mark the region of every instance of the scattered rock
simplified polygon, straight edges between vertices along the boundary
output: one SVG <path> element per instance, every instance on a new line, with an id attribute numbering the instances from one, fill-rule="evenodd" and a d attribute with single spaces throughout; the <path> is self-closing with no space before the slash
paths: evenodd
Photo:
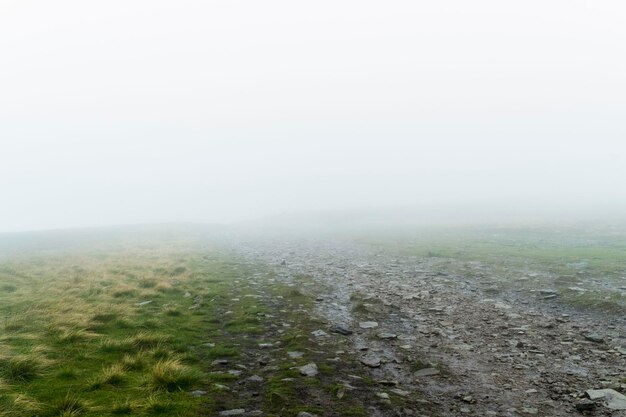
<path id="1" fill-rule="evenodd" d="M 359 323 L 359 327 L 363 329 L 372 329 L 378 327 L 378 323 L 374 321 L 365 321 Z"/>
<path id="2" fill-rule="evenodd" d="M 297 415 L 297 417 L 317 417 L 317 415 L 316 414 L 312 414 L 307 412 L 299 412 Z"/>
<path id="3" fill-rule="evenodd" d="M 195 390 L 190 393 L 193 397 L 199 397 L 203 396 L 207 394 L 207 392 L 202 390 Z"/>
<path id="4" fill-rule="evenodd" d="M 298 368 L 301 375 L 305 376 L 310 377 L 316 376 L 318 373 L 318 369 L 316 364 L 314 363 L 310 363 L 308 364 L 303 366 L 299 368 Z"/>
<path id="5" fill-rule="evenodd" d="M 245 409 L 230 409 L 232 410 L 228 410 L 222 411 L 219 413 L 219 415 L 224 417 L 231 416 L 235 416 L 244 415 L 245 413 Z"/>
<path id="6" fill-rule="evenodd" d="M 575 406 L 577 410 L 582 411 L 588 411 L 592 410 L 596 407 L 596 403 L 593 401 L 589 399 L 585 399 L 580 401 L 575 405 Z"/>
<path id="7" fill-rule="evenodd" d="M 286 353 L 290 358 L 294 359 L 298 359 L 304 356 L 304 353 L 299 351 L 290 351 Z"/>
<path id="8" fill-rule="evenodd" d="M 590 341 L 594 343 L 598 343 L 599 344 L 604 343 L 604 338 L 601 336 L 595 333 L 591 333 L 584 336 L 585 340 Z"/>
<path id="9" fill-rule="evenodd" d="M 352 330 L 348 328 L 341 325 L 335 325 L 330 328 L 330 332 L 335 333 L 336 333 L 347 336 L 352 334 L 353 333 Z"/>
<path id="10" fill-rule="evenodd" d="M 414 376 L 420 378 L 418 377 L 423 377 L 432 376 L 440 374 L 439 370 L 435 368 L 425 368 L 419 370 L 415 372 Z"/>
<path id="11" fill-rule="evenodd" d="M 366 355 L 368 356 L 365 356 L 360 359 L 361 363 L 369 367 L 375 368 L 380 366 L 381 362 L 381 361 L 380 357 L 370 355 Z"/>
<path id="12" fill-rule="evenodd" d="M 612 389 L 602 389 L 598 390 L 587 390 L 586 393 L 589 396 L 590 400 L 597 400 L 602 399 L 606 407 L 615 410 L 626 410 L 626 396 Z"/>
<path id="13" fill-rule="evenodd" d="M 245 380 L 252 383 L 261 383 L 265 380 L 263 378 L 257 375 L 252 375 Z"/>
<path id="14" fill-rule="evenodd" d="M 397 335 L 392 333 L 388 333 L 382 332 L 377 335 L 377 337 L 384 340 L 389 339 L 396 339 L 397 337 Z"/>
<path id="15" fill-rule="evenodd" d="M 311 333 L 313 336 L 318 337 L 322 337 L 327 336 L 327 333 L 324 331 L 320 329 L 319 329 L 312 332 Z"/>
<path id="16" fill-rule="evenodd" d="M 410 395 L 410 392 L 395 388 L 394 388 L 389 391 L 397 395 L 402 397 L 406 397 Z"/>

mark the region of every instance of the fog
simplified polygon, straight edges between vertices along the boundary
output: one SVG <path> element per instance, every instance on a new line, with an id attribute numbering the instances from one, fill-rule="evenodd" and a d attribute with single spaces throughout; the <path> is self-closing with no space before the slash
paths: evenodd
<path id="1" fill-rule="evenodd" d="M 626 5 L 619 1 L 536 0 L 521 2 L 447 0 L 443 1 L 207 1 L 115 0 L 106 2 L 3 0 L 0 6 L 0 232 L 125 224 L 178 222 L 229 223 L 306 212 L 374 212 L 454 213 L 457 218 L 479 212 L 481 220 L 529 216 L 549 219 L 618 216 L 626 210 L 626 52 Z"/>

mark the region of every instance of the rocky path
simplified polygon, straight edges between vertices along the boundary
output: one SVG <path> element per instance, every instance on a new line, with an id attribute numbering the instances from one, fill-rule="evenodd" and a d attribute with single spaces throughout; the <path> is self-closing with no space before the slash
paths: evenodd
<path id="1" fill-rule="evenodd" d="M 266 242 L 236 244 L 236 251 L 250 258 L 275 265 L 278 280 L 292 286 L 298 276 L 311 277 L 317 295 L 316 314 L 325 321 L 325 332 L 342 333 L 350 342 L 350 351 L 380 387 L 379 394 L 413 398 L 415 407 L 396 411 L 388 415 L 432 415 L 425 411 L 432 407 L 441 416 L 566 416 L 587 414 L 603 416 L 626 416 L 626 406 L 619 394 L 626 392 L 626 331 L 624 315 L 601 317 L 563 309 L 551 302 L 551 294 L 546 293 L 540 300 L 500 291 L 495 294 L 490 290 L 494 281 L 503 284 L 484 267 L 479 275 L 466 275 L 467 265 L 451 259 L 415 258 L 393 258 L 368 248 L 342 243 L 316 242 Z"/>

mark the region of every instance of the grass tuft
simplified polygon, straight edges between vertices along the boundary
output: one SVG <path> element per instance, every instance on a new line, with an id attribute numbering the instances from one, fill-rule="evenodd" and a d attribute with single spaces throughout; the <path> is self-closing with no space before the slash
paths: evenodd
<path id="1" fill-rule="evenodd" d="M 113 406 L 111 410 L 111 414 L 116 415 L 125 415 L 132 414 L 134 407 L 133 403 L 128 399 L 126 399 L 126 400 L 122 402 L 116 401 Z"/>
<path id="2" fill-rule="evenodd" d="M 123 385 L 126 379 L 126 371 L 123 364 L 119 363 L 110 366 L 103 369 L 99 377 L 92 385 L 92 389 L 99 389 L 105 386 L 119 387 Z"/>
<path id="3" fill-rule="evenodd" d="M 153 366 L 150 373 L 151 377 L 149 384 L 150 388 L 156 391 L 167 391 L 169 392 L 182 390 L 191 386 L 202 379 L 199 373 L 185 366 L 178 359 L 166 359 L 158 362 Z"/>
<path id="4" fill-rule="evenodd" d="M 67 417 L 74 417 L 83 415 L 88 409 L 86 402 L 85 402 L 78 397 L 72 394 L 68 393 L 65 397 L 59 400 L 53 404 L 50 410 L 50 416 Z"/>
<path id="5" fill-rule="evenodd" d="M 17 383 L 30 381 L 41 375 L 42 366 L 41 362 L 37 359 L 31 356 L 23 355 L 16 355 L 18 356 L 0 358 L 0 375 L 8 381 Z"/>

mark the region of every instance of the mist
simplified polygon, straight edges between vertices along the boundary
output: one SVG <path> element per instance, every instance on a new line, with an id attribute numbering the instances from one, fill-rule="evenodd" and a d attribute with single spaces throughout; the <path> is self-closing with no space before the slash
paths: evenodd
<path id="1" fill-rule="evenodd" d="M 230 223 L 311 213 L 376 214 L 377 218 L 413 218 L 445 220 L 620 218 L 626 207 L 626 128 L 622 120 L 626 110 L 625 4 L 615 1 L 532 1 L 516 4 L 495 1 L 391 2 L 324 1 L 308 4 L 280 1 L 188 1 L 172 2 L 136 0 L 99 3 L 71 1 L 2 1 L 0 11 L 0 232 L 145 223 Z"/>

